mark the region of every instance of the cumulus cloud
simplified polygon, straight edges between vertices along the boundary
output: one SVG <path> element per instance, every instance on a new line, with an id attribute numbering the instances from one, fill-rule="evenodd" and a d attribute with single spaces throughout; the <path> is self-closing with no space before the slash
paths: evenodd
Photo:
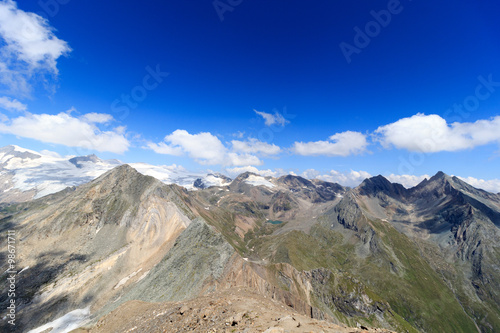
<path id="1" fill-rule="evenodd" d="M 407 188 L 409 188 L 413 187 L 417 185 L 426 178 L 429 179 L 432 177 L 428 175 L 422 175 L 418 176 L 414 175 L 400 175 L 392 174 L 388 176 L 386 176 L 387 179 L 393 183 L 398 183 L 402 185 Z"/>
<path id="2" fill-rule="evenodd" d="M 190 157 L 199 161 L 203 164 L 222 164 L 226 152 L 226 148 L 219 139 L 219 138 L 207 132 L 203 132 L 198 134 L 191 134 L 184 130 L 176 130 L 171 134 L 166 136 L 164 140 L 166 144 L 165 147 L 169 147 L 175 151 L 179 151 L 187 153 Z"/>
<path id="3" fill-rule="evenodd" d="M 271 126 L 275 124 L 281 126 L 285 126 L 289 121 L 285 119 L 283 115 L 277 111 L 273 114 L 264 112 L 259 112 L 261 111 L 254 110 L 254 112 L 262 117 L 263 117 L 266 126 Z"/>
<path id="4" fill-rule="evenodd" d="M 251 138 L 246 141 L 241 141 L 235 140 L 231 141 L 232 145 L 232 149 L 237 152 L 240 152 L 253 154 L 260 153 L 267 156 L 271 155 L 275 155 L 281 152 L 281 148 L 273 144 L 269 144 L 261 141 L 255 138 Z"/>
<path id="5" fill-rule="evenodd" d="M 383 147 L 388 148 L 392 146 L 397 148 L 428 153 L 444 151 L 456 151 L 474 148 L 474 147 L 496 142 L 500 144 L 500 115 L 487 120 L 479 120 L 473 123 L 462 123 L 456 122 L 449 124 L 443 118 L 438 115 L 425 115 L 420 113 L 411 117 L 401 119 L 395 122 L 378 128 L 375 132 L 376 137 Z"/>
<path id="6" fill-rule="evenodd" d="M 364 134 L 358 132 L 346 131 L 347 132 L 338 133 L 331 136 L 328 141 L 300 142 L 295 142 L 292 148 L 292 151 L 299 155 L 308 156 L 318 156 L 322 155 L 327 156 L 346 156 L 355 154 L 359 154 L 366 151 L 368 143 Z"/>
<path id="7" fill-rule="evenodd" d="M 240 154 L 232 152 L 228 153 L 227 152 L 227 157 L 223 163 L 225 165 L 233 165 L 237 166 L 246 165 L 262 165 L 263 163 L 257 156 L 249 154 Z"/>
<path id="8" fill-rule="evenodd" d="M 372 175 L 365 171 L 356 171 L 352 170 L 349 172 L 340 172 L 332 169 L 329 173 L 321 175 L 316 176 L 315 178 L 326 181 L 331 182 L 337 183 L 344 186 L 357 187 L 364 179 L 372 177 Z"/>
<path id="9" fill-rule="evenodd" d="M 83 120 L 90 123 L 107 123 L 112 121 L 114 119 L 113 118 L 110 114 L 98 113 L 87 113 L 81 117 L 82 119 Z"/>
<path id="10" fill-rule="evenodd" d="M 464 177 L 456 176 L 460 179 L 466 182 L 474 187 L 478 188 L 494 193 L 500 193 L 500 179 L 494 179 L 488 180 L 480 179 L 472 177 Z"/>
<path id="11" fill-rule="evenodd" d="M 159 154 L 171 155 L 176 156 L 180 156 L 184 154 L 183 148 L 179 147 L 173 147 L 164 142 L 155 143 L 151 142 L 147 143 L 146 148 L 148 148 Z"/>
<path id="12" fill-rule="evenodd" d="M 203 132 L 196 134 L 191 134 L 185 130 L 178 129 L 171 134 L 167 135 L 161 143 L 147 143 L 146 148 L 153 150 L 157 153 L 177 156 L 186 155 L 200 163 L 206 165 L 240 166 L 253 165 L 261 165 L 263 162 L 259 159 L 259 155 L 265 156 L 278 154 L 281 150 L 278 146 L 266 143 L 252 138 L 245 141 L 233 140 L 230 148 L 223 144 L 218 137 L 208 132 Z"/>
<path id="13" fill-rule="evenodd" d="M 0 124 L 0 132 L 37 140 L 48 143 L 52 143 L 64 145 L 70 147 L 75 147 L 103 152 L 123 153 L 128 150 L 130 143 L 124 135 L 113 131 L 102 131 L 93 123 L 86 120 L 85 116 L 78 118 L 73 117 L 66 113 L 60 113 L 56 115 L 42 114 L 30 114 L 9 120 Z"/>
<path id="14" fill-rule="evenodd" d="M 313 169 L 308 169 L 303 172 L 302 171 L 301 177 L 308 179 L 315 179 L 321 176 L 321 172 L 317 170 Z"/>
<path id="15" fill-rule="evenodd" d="M 67 43 L 55 36 L 54 30 L 45 19 L 38 15 L 18 9 L 16 2 L 10 0 L 0 1 L 0 84 L 10 92 L 16 94 L 28 95 L 30 90 L 30 80 L 36 75 L 58 75 L 57 59 L 71 51 Z"/>
<path id="16" fill-rule="evenodd" d="M 232 134 L 232 136 L 237 138 L 241 139 L 245 136 L 245 132 L 243 131 L 237 131 L 237 132 Z"/>
<path id="17" fill-rule="evenodd" d="M 3 96 L 5 97 L 0 97 L 0 108 L 2 108 L 9 111 L 26 111 L 28 107 L 24 104 L 15 99 L 13 99 Z"/>

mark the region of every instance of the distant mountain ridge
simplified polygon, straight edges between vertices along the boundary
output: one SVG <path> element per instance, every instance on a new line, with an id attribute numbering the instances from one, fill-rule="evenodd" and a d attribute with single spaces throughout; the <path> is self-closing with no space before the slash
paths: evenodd
<path id="1" fill-rule="evenodd" d="M 79 156 L 68 158 L 43 154 L 16 146 L 11 145 L 0 148 L 0 202 L 22 202 L 60 191 L 67 187 L 76 186 L 89 182 L 106 172 L 124 163 L 116 159 L 103 160 L 95 155 Z M 193 183 L 203 184 L 202 187 L 220 185 L 231 180 L 222 175 L 191 173 L 181 167 L 173 166 L 156 166 L 144 163 L 130 163 L 135 169 L 144 174 L 153 176 L 167 184 L 176 184 L 191 189 L 198 187 Z"/>
<path id="2" fill-rule="evenodd" d="M 109 322 L 118 317 L 123 331 L 133 331 L 137 324 L 125 314 L 138 305 L 136 301 L 151 302 L 184 301 L 217 292 L 246 288 L 308 317 L 343 325 L 405 332 L 496 332 L 500 330 L 500 297 L 498 289 L 500 273 L 500 196 L 473 187 L 457 178 L 440 172 L 409 190 L 380 176 L 367 179 L 356 188 L 289 175 L 276 178 L 245 172 L 231 181 L 212 175 L 219 184 L 194 191 L 144 175 L 128 165 L 120 165 L 87 183 L 27 202 L 0 207 L 0 231 L 13 230 L 22 237 L 23 250 L 16 264 L 23 270 L 19 275 L 19 324 L 24 330 L 47 325 L 76 311 L 82 315 L 74 325 L 84 325 L 86 331 L 93 332 L 97 321 Z M 0 290 L 0 306 L 5 307 L 7 300 L 5 290 Z M 152 327 L 156 317 L 150 316 L 151 322 L 141 323 L 142 327 Z M 237 326 L 234 331 L 244 331 L 247 327 Z M 95 163 L 79 159 L 78 164 Z M 0 252 L 0 257 L 7 257 L 5 249 Z M 195 317 L 190 323 L 197 326 Z"/>

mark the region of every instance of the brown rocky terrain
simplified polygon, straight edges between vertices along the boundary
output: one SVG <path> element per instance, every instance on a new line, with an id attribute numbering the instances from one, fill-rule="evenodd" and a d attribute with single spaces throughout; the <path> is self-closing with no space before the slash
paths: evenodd
<path id="1" fill-rule="evenodd" d="M 184 302 L 152 303 L 137 301 L 131 301 L 123 304 L 117 309 L 104 317 L 92 328 L 78 330 L 73 333 L 87 333 L 139 332 L 144 333 L 169 332 L 240 332 L 251 333 L 264 332 L 268 333 L 303 332 L 319 333 L 324 332 L 348 333 L 361 332 L 392 332 L 384 329 L 362 327 L 350 328 L 343 325 L 337 325 L 326 321 L 314 319 L 300 314 L 283 304 L 257 293 L 253 289 L 245 288 L 233 288 L 220 292 L 218 292 Z"/>

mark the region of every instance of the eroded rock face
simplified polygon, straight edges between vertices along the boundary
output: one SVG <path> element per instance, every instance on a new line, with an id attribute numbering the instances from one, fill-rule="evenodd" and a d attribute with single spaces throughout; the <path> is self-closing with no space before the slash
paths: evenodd
<path id="1" fill-rule="evenodd" d="M 137 299 L 150 302 L 175 301 L 192 298 L 210 291 L 206 286 L 222 278 L 225 268 L 235 251 L 216 230 L 201 219 L 196 217 L 191 223 L 175 240 L 171 248 L 161 260 L 161 261 L 152 268 L 146 277 L 126 292 L 119 301 L 118 305 L 125 301 Z"/>
<path id="2" fill-rule="evenodd" d="M 18 254 L 17 263 L 19 270 L 26 268 L 19 276 L 19 299 L 18 313 L 20 318 L 17 328 L 30 328 L 63 315 L 77 308 L 91 307 L 93 312 L 109 302 L 126 288 L 137 281 L 163 258 L 179 234 L 190 225 L 191 219 L 185 207 L 174 202 L 178 199 L 179 188 L 167 186 L 151 177 L 142 176 L 128 166 L 122 166 L 91 182 L 73 191 L 60 193 L 16 206 L 18 213 L 2 219 L 1 230 L 15 229 L 22 248 Z M 4 296 L 0 301 L 4 305 L 7 300 Z"/>

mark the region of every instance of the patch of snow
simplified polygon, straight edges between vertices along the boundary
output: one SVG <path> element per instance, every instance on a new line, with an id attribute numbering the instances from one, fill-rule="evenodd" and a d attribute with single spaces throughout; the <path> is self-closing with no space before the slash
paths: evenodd
<path id="1" fill-rule="evenodd" d="M 167 184 L 176 184 L 184 187 L 189 190 L 194 189 L 193 182 L 198 178 L 203 177 L 203 174 L 191 173 L 189 172 L 181 166 L 178 166 L 174 164 L 170 166 L 161 165 L 157 166 L 144 163 L 129 163 L 130 166 L 135 169 L 142 174 L 146 175 L 151 176 Z"/>
<path id="2" fill-rule="evenodd" d="M 253 175 L 249 175 L 249 176 L 244 182 L 251 185 L 256 186 L 264 186 L 269 188 L 273 188 L 276 186 L 262 176 Z"/>
<path id="3" fill-rule="evenodd" d="M 28 333 L 40 333 L 51 328 L 50 333 L 66 333 L 71 331 L 80 327 L 87 322 L 90 316 L 90 307 L 83 309 L 79 309 L 72 311 L 61 317 L 51 322 L 29 331 Z"/>
<path id="4" fill-rule="evenodd" d="M 139 278 L 136 282 L 136 283 L 140 281 L 146 277 L 150 271 L 149 270 L 147 271 L 140 277 Z"/>
<path id="5" fill-rule="evenodd" d="M 28 267 L 25 267 L 20 271 L 16 274 L 19 274 L 26 270 L 30 268 L 30 266 L 26 266 Z"/>
<path id="6" fill-rule="evenodd" d="M 225 179 L 212 174 L 210 174 L 206 176 L 203 181 L 206 186 L 208 187 L 213 186 L 222 186 L 229 185 L 230 183 L 230 181 L 228 181 Z"/>
<path id="7" fill-rule="evenodd" d="M 130 274 L 129 276 L 125 277 L 119 281 L 119 283 L 112 289 L 116 289 L 125 284 L 128 280 L 132 278 L 136 275 L 141 271 L 142 271 L 142 268 L 139 269 L 139 270 Z"/>

